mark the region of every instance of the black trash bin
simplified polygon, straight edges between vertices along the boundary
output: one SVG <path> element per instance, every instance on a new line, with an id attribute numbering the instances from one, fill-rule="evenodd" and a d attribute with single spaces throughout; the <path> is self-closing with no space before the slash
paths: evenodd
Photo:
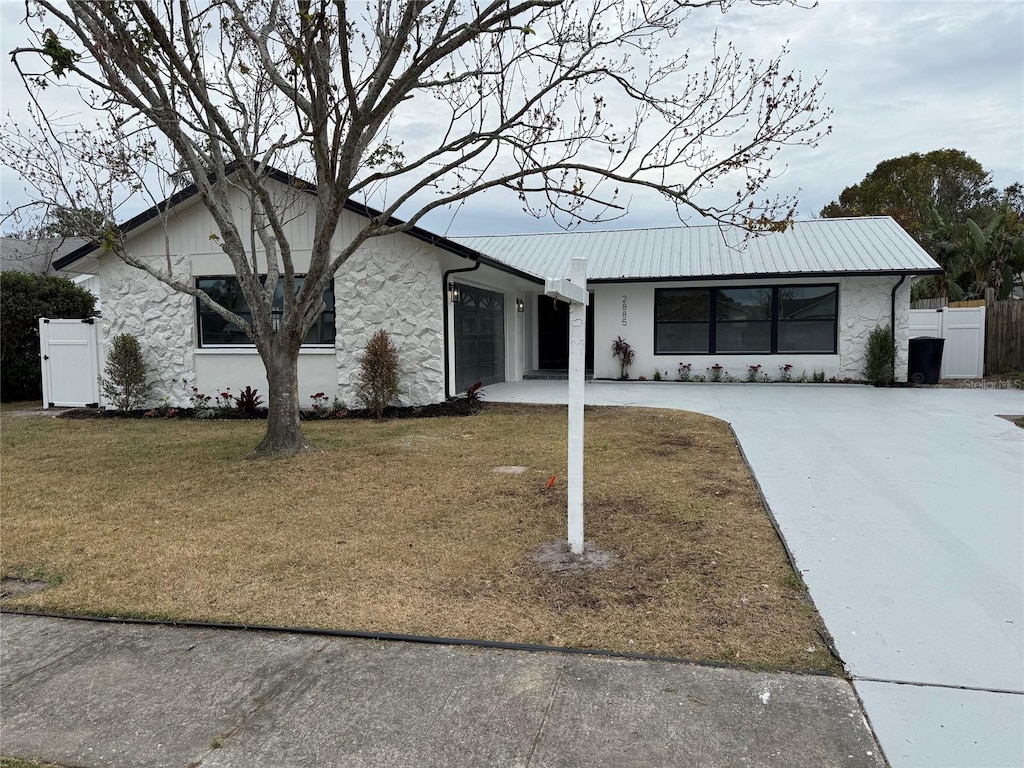
<path id="1" fill-rule="evenodd" d="M 939 380 L 944 344 L 944 339 L 935 337 L 916 337 L 909 340 L 908 381 L 917 384 L 937 384 Z"/>

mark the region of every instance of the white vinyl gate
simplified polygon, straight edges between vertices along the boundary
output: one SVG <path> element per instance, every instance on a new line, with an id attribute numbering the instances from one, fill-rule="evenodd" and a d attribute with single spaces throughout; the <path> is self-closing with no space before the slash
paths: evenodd
<path id="1" fill-rule="evenodd" d="M 947 307 L 939 309 L 910 309 L 910 327 L 909 338 L 925 336 L 945 338 L 940 375 L 944 379 L 981 379 L 984 373 L 985 323 L 985 307 L 954 308 Z"/>
<path id="2" fill-rule="evenodd" d="M 62 406 L 88 406 L 97 407 L 99 403 L 100 360 L 98 338 L 99 325 L 94 318 L 72 320 L 39 318 L 40 353 L 42 372 L 43 408 Z"/>

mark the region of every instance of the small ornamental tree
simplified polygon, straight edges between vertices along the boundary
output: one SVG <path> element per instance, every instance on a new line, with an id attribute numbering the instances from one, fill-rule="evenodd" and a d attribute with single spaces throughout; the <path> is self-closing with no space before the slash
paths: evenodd
<path id="1" fill-rule="evenodd" d="M 381 329 L 374 334 L 367 344 L 360 365 L 360 372 L 356 390 L 359 398 L 368 410 L 372 412 L 375 418 L 380 418 L 385 408 L 395 400 L 399 392 L 398 354 L 387 332 Z"/>
<path id="2" fill-rule="evenodd" d="M 0 400 L 7 401 L 41 399 L 42 395 L 39 333 L 38 322 L 40 317 L 71 319 L 89 318 L 94 312 L 95 298 L 90 292 L 63 278 L 10 271 L 0 273 Z"/>
<path id="3" fill-rule="evenodd" d="M 121 334 L 114 337 L 107 359 L 103 375 L 100 380 L 102 394 L 118 410 L 126 412 L 139 408 L 145 404 L 150 388 L 147 378 L 146 366 L 138 339 L 130 334 Z"/>
<path id="4" fill-rule="evenodd" d="M 884 327 L 878 325 L 870 334 L 867 341 L 865 376 L 873 385 L 886 385 L 894 382 L 895 341 L 888 325 Z"/>

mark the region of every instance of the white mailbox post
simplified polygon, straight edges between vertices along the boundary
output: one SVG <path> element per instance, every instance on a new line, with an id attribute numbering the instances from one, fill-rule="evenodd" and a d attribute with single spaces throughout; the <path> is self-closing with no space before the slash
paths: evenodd
<path id="1" fill-rule="evenodd" d="M 586 316 L 589 299 L 586 283 L 586 258 L 572 258 L 569 279 L 549 279 L 545 281 L 545 295 L 570 303 L 569 326 L 568 410 L 568 509 L 567 513 L 568 545 L 571 553 L 578 555 L 583 553 L 584 531 L 583 502 L 584 396 L 585 372 Z"/>

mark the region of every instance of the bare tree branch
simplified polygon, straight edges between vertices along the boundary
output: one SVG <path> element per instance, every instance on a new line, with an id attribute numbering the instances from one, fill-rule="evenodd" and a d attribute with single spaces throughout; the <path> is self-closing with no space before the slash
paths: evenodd
<path id="1" fill-rule="evenodd" d="M 339 268 L 369 239 L 409 229 L 430 212 L 493 188 L 513 189 L 527 212 L 575 223 L 622 215 L 628 189 L 654 190 L 684 216 L 693 214 L 752 230 L 785 226 L 794 213 L 794 200 L 761 197 L 782 146 L 812 145 L 829 132 L 819 81 L 805 82 L 782 67 L 785 51 L 761 63 L 743 58 L 732 46 L 701 40 L 705 53 L 684 49 L 680 41 L 693 13 L 727 12 L 738 0 L 373 0 L 356 6 L 344 0 L 29 0 L 25 18 L 34 40 L 10 53 L 34 102 L 35 130 L 10 125 L 0 141 L 0 156 L 39 191 L 40 202 L 103 211 L 105 226 L 93 236 L 127 262 L 200 301 L 246 331 L 271 371 L 293 359 L 322 306 L 324 290 Z M 190 182 L 215 223 L 217 244 L 230 261 L 253 318 L 247 322 L 174 274 L 169 256 L 163 269 L 135 260 L 113 223 L 118 207 L 138 195 L 161 201 L 160 187 L 171 179 Z M 298 276 L 287 225 L 300 197 L 313 206 L 313 247 L 305 273 Z M 55 88 L 77 88 L 98 122 L 70 127 L 43 106 Z M 344 206 L 355 195 L 383 210 L 339 245 L 336 237 Z M 708 189 L 725 184 L 736 187 L 732 204 L 711 206 L 700 199 Z M 313 182 L 286 195 L 269 178 L 278 170 Z M 251 212 L 243 226 L 234 218 L 236 197 L 242 194 Z M 758 5 L 801 4 L 793 0 L 749 0 Z M 283 314 L 273 307 L 278 291 L 284 291 Z"/>

